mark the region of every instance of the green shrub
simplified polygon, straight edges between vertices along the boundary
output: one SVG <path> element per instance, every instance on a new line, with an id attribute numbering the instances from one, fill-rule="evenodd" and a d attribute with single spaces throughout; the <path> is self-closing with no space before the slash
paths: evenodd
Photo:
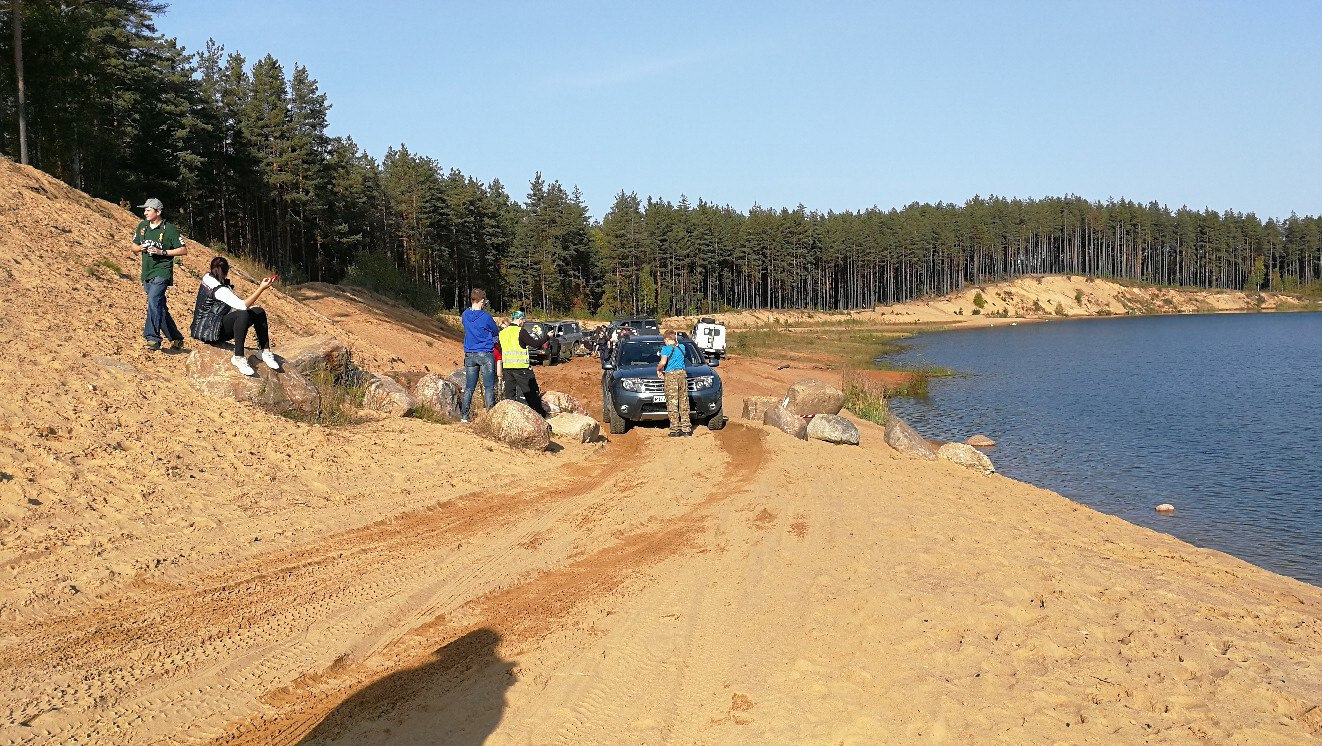
<path id="1" fill-rule="evenodd" d="M 1075 296 L 1075 303 L 1081 305 L 1083 301 L 1083 293 L 1081 289 L 1076 289 Z"/>
<path id="2" fill-rule="evenodd" d="M 986 300 L 981 291 L 976 291 L 973 299 L 973 303 L 977 309 L 983 309 L 986 305 Z"/>
<path id="3" fill-rule="evenodd" d="M 1057 302 L 1053 311 L 1055 315 L 1060 316 L 1065 316 L 1066 314 L 1062 304 L 1059 302 Z"/>
<path id="4" fill-rule="evenodd" d="M 405 275 L 385 253 L 361 251 L 355 255 L 344 280 L 344 284 L 357 286 L 400 301 L 426 314 L 434 314 L 442 310 L 444 306 L 437 292 L 433 289 L 417 283 Z"/>

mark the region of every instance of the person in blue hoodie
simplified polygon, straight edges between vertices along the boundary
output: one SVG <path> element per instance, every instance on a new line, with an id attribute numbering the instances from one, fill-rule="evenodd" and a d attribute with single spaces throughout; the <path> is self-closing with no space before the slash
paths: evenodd
<path id="1" fill-rule="evenodd" d="M 461 404 L 461 422 L 469 423 L 473 396 L 480 373 L 483 382 L 485 404 L 488 410 L 495 406 L 496 379 L 494 348 L 500 331 L 490 313 L 486 310 L 487 298 L 484 290 L 476 288 L 470 292 L 470 308 L 461 315 L 464 332 L 464 358 L 465 384 Z"/>

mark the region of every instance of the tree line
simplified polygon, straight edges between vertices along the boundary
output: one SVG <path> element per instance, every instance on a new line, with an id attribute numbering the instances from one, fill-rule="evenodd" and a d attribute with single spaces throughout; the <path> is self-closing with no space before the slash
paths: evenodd
<path id="1" fill-rule="evenodd" d="M 194 53 L 158 33 L 151 20 L 165 5 L 149 0 L 105 0 L 57 3 L 12 1 L 3 18 L 11 32 L 21 5 L 26 143 L 32 165 L 97 196 L 131 206 L 152 195 L 165 200 L 169 214 L 193 239 L 277 269 L 289 281 L 351 282 L 389 293 L 429 309 L 462 307 L 469 287 L 486 287 L 496 307 L 564 312 L 678 314 L 733 308 L 855 308 L 900 301 L 1029 274 L 1062 273 L 1117 277 L 1171 285 L 1259 290 L 1322 289 L 1322 227 L 1314 216 L 1261 220 L 1252 214 L 1168 207 L 1121 200 L 1102 203 L 1072 196 L 1025 200 L 978 196 L 962 204 L 913 204 L 902 208 L 836 212 L 753 206 L 745 212 L 701 200 L 672 202 L 622 190 L 601 220 L 593 220 L 580 192 L 535 174 L 521 199 L 514 199 L 498 180 L 482 181 L 399 145 L 377 160 L 348 137 L 327 134 L 330 103 L 306 67 L 285 65 L 269 55 L 252 62 L 212 41 Z M 0 34 L 0 83 L 0 151 L 13 158 L 20 152 L 16 34 Z"/>

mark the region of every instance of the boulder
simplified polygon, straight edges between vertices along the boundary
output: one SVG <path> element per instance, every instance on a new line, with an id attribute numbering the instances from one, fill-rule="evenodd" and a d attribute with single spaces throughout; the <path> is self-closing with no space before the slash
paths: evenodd
<path id="1" fill-rule="evenodd" d="M 763 423 L 779 429 L 788 434 L 801 440 L 806 440 L 808 423 L 804 417 L 792 414 L 783 406 L 778 405 L 766 410 L 763 417 Z"/>
<path id="2" fill-rule="evenodd" d="M 781 400 L 777 397 L 757 396 L 751 396 L 745 398 L 743 402 L 742 417 L 747 420 L 762 422 L 766 411 L 771 408 L 779 405 Z"/>
<path id="3" fill-rule="evenodd" d="M 975 447 L 991 447 L 996 445 L 996 441 L 993 440 L 984 435 L 977 434 L 970 437 L 963 442 L 966 444 Z"/>
<path id="4" fill-rule="evenodd" d="M 1168 503 L 1163 503 L 1155 507 L 1155 511 L 1159 514 L 1164 515 L 1174 515 L 1176 511 L 1175 505 Z"/>
<path id="5" fill-rule="evenodd" d="M 426 405 L 439 414 L 450 420 L 458 420 L 460 416 L 460 397 L 461 391 L 448 379 L 434 373 L 427 373 L 418 380 L 412 392 L 419 402 Z"/>
<path id="6" fill-rule="evenodd" d="M 473 428 L 479 435 L 499 441 L 517 448 L 543 450 L 550 445 L 551 425 L 531 408 L 524 404 L 513 400 L 506 400 L 497 403 L 493 409 L 486 411 L 474 421 Z"/>
<path id="7" fill-rule="evenodd" d="M 791 414 L 802 416 L 809 415 L 826 414 L 837 415 L 843 407 L 845 399 L 844 392 L 817 379 L 803 379 L 792 384 L 788 390 L 788 395 L 783 405 Z"/>
<path id="8" fill-rule="evenodd" d="M 320 411 L 320 392 L 307 379 L 292 367 L 285 367 L 280 371 L 272 370 L 254 356 L 248 358 L 257 375 L 252 377 L 243 375 L 231 364 L 232 348 L 198 344 L 189 354 L 186 364 L 186 372 L 191 383 L 206 395 L 217 398 L 250 402 L 268 411 L 280 414 L 292 412 L 315 415 Z"/>
<path id="9" fill-rule="evenodd" d="M 330 372 L 338 382 L 351 368 L 351 359 L 350 352 L 344 343 L 330 336 L 300 337 L 288 342 L 282 342 L 277 352 L 277 356 L 286 370 L 292 370 L 307 378 L 312 378 L 317 372 Z"/>
<path id="10" fill-rule="evenodd" d="M 455 406 L 456 418 L 460 412 L 460 405 L 466 381 L 464 368 L 460 367 L 445 378 L 455 389 L 458 398 Z M 479 374 L 475 387 L 472 402 L 472 408 L 470 415 L 474 420 L 485 408 L 485 386 Z M 498 402 L 501 397 L 501 381 L 498 377 L 495 394 L 495 398 Z"/>
<path id="11" fill-rule="evenodd" d="M 885 442 L 896 450 L 906 455 L 931 461 L 937 460 L 937 451 L 910 426 L 900 418 L 892 413 L 887 418 L 884 435 Z"/>
<path id="12" fill-rule="evenodd" d="M 587 409 L 576 397 L 559 391 L 548 390 L 541 392 L 542 403 L 550 414 L 564 413 L 587 416 Z"/>
<path id="13" fill-rule="evenodd" d="M 392 378 L 383 375 L 368 373 L 364 381 L 365 385 L 363 407 L 401 417 L 410 415 L 419 406 L 419 400 Z"/>
<path id="14" fill-rule="evenodd" d="M 600 426 L 597 421 L 585 415 L 570 413 L 562 413 L 551 416 L 547 421 L 555 435 L 580 443 L 589 443 L 600 439 Z"/>
<path id="15" fill-rule="evenodd" d="M 995 474 L 995 469 L 990 459 L 971 445 L 960 443 L 945 443 L 938 449 L 937 454 L 939 458 L 952 462 L 986 475 Z"/>
<path id="16" fill-rule="evenodd" d="M 838 415 L 821 414 L 813 417 L 809 420 L 806 432 L 807 437 L 837 444 L 858 445 L 860 441 L 858 430 L 850 420 Z"/>

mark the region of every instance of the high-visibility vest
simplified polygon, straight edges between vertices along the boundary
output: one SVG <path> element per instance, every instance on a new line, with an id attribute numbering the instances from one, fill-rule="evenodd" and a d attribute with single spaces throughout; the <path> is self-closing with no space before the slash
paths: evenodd
<path id="1" fill-rule="evenodd" d="M 528 350 L 519 343 L 520 326 L 511 324 L 500 332 L 499 337 L 502 353 L 503 365 L 505 369 L 526 369 L 530 367 L 529 354 Z"/>

